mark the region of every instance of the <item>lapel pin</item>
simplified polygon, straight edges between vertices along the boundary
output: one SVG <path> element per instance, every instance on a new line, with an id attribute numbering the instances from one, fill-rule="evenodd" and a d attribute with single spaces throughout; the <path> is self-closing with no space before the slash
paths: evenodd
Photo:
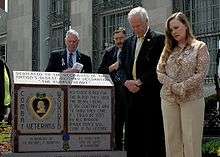
<path id="1" fill-rule="evenodd" d="M 63 58 L 62 59 L 62 66 L 65 66 L 65 62 Z"/>

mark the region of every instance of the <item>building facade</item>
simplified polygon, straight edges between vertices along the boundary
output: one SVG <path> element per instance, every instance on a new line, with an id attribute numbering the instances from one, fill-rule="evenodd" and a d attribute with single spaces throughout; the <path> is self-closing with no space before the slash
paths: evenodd
<path id="1" fill-rule="evenodd" d="M 211 62 L 208 77 L 213 77 L 216 68 L 216 64 L 215 60 L 217 52 L 219 37 L 220 22 L 219 18 L 220 14 L 219 0 L 204 1 L 198 0 L 114 0 L 30 0 L 20 0 L 18 1 L 9 1 L 9 6 L 7 34 L 7 47 L 6 44 L 6 34 L 5 36 L 4 51 L 8 50 L 6 54 L 9 63 L 13 70 L 25 70 L 44 71 L 45 68 L 49 59 L 49 55 L 54 52 L 62 52 L 65 47 L 64 39 L 66 31 L 71 27 L 79 32 L 80 38 L 79 50 L 92 58 L 93 64 L 93 71 L 96 72 L 103 56 L 103 50 L 107 47 L 113 45 L 113 39 L 112 34 L 115 29 L 120 26 L 125 27 L 128 35 L 132 34 L 132 31 L 127 20 L 127 13 L 135 6 L 144 6 L 148 11 L 150 19 L 150 24 L 153 29 L 163 32 L 166 19 L 173 11 L 182 11 L 187 15 L 192 25 L 193 30 L 196 37 L 206 42 L 208 45 L 211 56 Z M 23 60 L 23 62 L 18 62 L 18 60 Z M 2 42 L 2 36 L 0 39 Z"/>
<path id="2" fill-rule="evenodd" d="M 33 25 L 32 30 L 33 35 L 32 46 L 32 70 L 37 71 L 44 71 L 48 62 L 50 54 L 50 53 L 59 52 L 63 52 L 65 46 L 64 45 L 64 40 L 65 34 L 70 25 L 70 14 L 69 16 L 70 8 L 70 1 L 68 0 L 33 0 L 33 17 L 32 21 Z"/>
<path id="3" fill-rule="evenodd" d="M 50 53 L 63 51 L 65 47 L 64 40 L 65 33 L 70 27 L 78 31 L 80 35 L 80 39 L 79 50 L 92 58 L 93 62 L 93 71 L 96 72 L 102 57 L 102 53 L 103 49 L 113 44 L 112 39 L 112 31 L 118 26 L 122 26 L 126 27 L 128 34 L 132 34 L 127 19 L 127 14 L 132 7 L 137 6 L 145 6 L 149 11 L 150 17 L 152 17 L 152 25 L 162 31 L 160 24 L 164 23 L 165 19 L 172 9 L 170 0 L 165 0 L 162 2 L 159 0 L 150 1 L 144 0 L 127 0 L 129 1 L 122 0 L 118 1 L 114 0 L 31 0 L 21 0 L 19 1 L 9 1 L 9 11 L 8 23 L 10 24 L 7 29 L 8 45 L 7 53 L 9 58 L 9 63 L 13 70 L 25 70 L 44 71 L 48 61 Z M 24 60 L 24 62 L 17 63 L 18 60 Z"/>

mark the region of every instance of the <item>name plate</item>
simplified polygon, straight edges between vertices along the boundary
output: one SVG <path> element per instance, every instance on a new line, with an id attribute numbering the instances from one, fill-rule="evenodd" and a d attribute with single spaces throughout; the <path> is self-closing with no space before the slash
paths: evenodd
<path id="1" fill-rule="evenodd" d="M 51 152 L 58 151 L 62 152 L 66 146 L 67 148 L 68 146 L 68 151 L 74 151 L 95 150 L 111 150 L 110 141 L 111 138 L 109 133 L 109 135 L 91 134 L 92 135 L 86 134 L 71 134 L 70 136 L 70 140 L 68 141 L 63 141 L 63 136 L 61 135 L 20 135 L 18 139 L 19 143 L 19 148 L 18 146 L 19 152 Z"/>
<path id="2" fill-rule="evenodd" d="M 100 74 L 80 73 L 67 73 L 47 72 L 39 72 L 21 71 L 14 71 L 13 74 L 14 78 L 14 82 L 17 84 L 32 84 L 51 85 L 71 85 L 90 86 L 109 86 L 107 87 L 113 86 L 113 83 L 109 75 L 104 74 Z"/>

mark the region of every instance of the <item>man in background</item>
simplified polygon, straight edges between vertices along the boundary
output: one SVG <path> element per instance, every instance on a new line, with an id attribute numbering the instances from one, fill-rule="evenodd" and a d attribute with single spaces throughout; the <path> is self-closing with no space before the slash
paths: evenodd
<path id="1" fill-rule="evenodd" d="M 59 52 L 55 53 L 51 53 L 51 55 L 49 61 L 49 62 L 45 71 L 48 72 L 61 72 L 74 73 L 78 72 L 91 73 L 92 71 L 92 67 L 91 58 L 88 56 L 82 53 L 78 50 L 79 41 L 80 41 L 78 32 L 72 29 L 71 29 L 67 31 L 65 39 L 66 49 L 61 55 Z"/>
<path id="2" fill-rule="evenodd" d="M 126 38 L 126 33 L 124 27 L 120 27 L 114 31 L 113 36 L 115 45 L 112 46 L 104 50 L 104 55 L 102 61 L 98 70 L 98 73 L 109 74 L 110 74 L 112 81 L 113 79 L 115 90 L 115 146 L 114 150 L 122 150 L 123 148 L 123 140 L 122 142 L 123 136 L 123 127 L 125 124 L 125 99 L 124 90 L 122 85 L 120 81 L 120 75 L 118 72 L 118 70 L 120 62 L 119 57 L 121 50 L 121 49 Z"/>

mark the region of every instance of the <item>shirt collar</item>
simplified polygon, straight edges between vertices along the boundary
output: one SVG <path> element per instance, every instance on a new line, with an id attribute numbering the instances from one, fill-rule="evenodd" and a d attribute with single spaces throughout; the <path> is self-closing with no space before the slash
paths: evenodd
<path id="1" fill-rule="evenodd" d="M 194 47 L 195 47 L 196 43 L 196 39 L 192 39 L 190 43 L 188 44 L 183 48 L 182 48 L 178 46 L 176 46 L 176 48 L 177 50 L 184 49 L 185 51 L 190 49 Z"/>
<path id="2" fill-rule="evenodd" d="M 68 51 L 70 50 L 66 49 L 67 53 L 67 56 L 69 56 L 71 52 L 73 54 L 73 56 L 76 56 L 76 51 L 72 52 Z"/>

